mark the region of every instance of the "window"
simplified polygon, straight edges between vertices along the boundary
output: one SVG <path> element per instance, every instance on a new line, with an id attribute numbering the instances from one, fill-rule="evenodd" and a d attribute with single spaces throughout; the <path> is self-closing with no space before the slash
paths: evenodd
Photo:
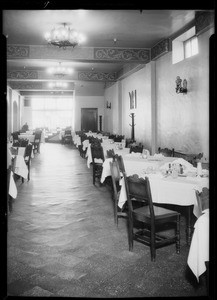
<path id="1" fill-rule="evenodd" d="M 74 97 L 59 97 L 53 98 L 49 97 L 41 98 L 37 97 L 31 99 L 32 107 L 32 124 L 33 128 L 42 127 L 47 127 L 50 129 L 55 129 L 58 127 L 63 128 L 67 126 L 72 126 L 73 120 L 73 109 Z"/>
<path id="2" fill-rule="evenodd" d="M 193 37 L 189 39 L 184 42 L 184 54 L 185 58 L 188 58 L 194 55 L 198 54 L 198 40 L 196 36 Z"/>
<path id="3" fill-rule="evenodd" d="M 195 27 L 193 27 L 187 31 L 173 40 L 172 43 L 172 63 L 174 64 L 179 62 L 196 54 L 198 54 L 198 40 L 196 35 L 195 34 Z"/>

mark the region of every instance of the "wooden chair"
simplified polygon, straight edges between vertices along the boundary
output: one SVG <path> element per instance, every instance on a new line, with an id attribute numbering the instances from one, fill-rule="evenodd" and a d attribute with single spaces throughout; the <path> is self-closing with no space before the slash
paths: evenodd
<path id="1" fill-rule="evenodd" d="M 121 210 L 118 206 L 119 197 L 121 186 L 119 185 L 120 179 L 121 181 L 121 176 L 119 166 L 119 162 L 118 164 L 117 158 L 114 158 L 112 162 L 110 162 L 110 166 L 112 181 L 113 191 L 114 209 L 114 219 L 117 226 L 118 224 L 118 218 L 127 218 L 127 216 L 128 216 L 126 211 L 124 211 L 124 205 L 122 209 Z"/>
<path id="2" fill-rule="evenodd" d="M 151 251 L 151 261 L 155 261 L 156 255 L 156 249 L 170 244 L 176 244 L 176 252 L 180 254 L 180 213 L 160 207 L 153 205 L 149 181 L 148 177 L 144 178 L 140 178 L 135 174 L 131 176 L 127 177 L 125 172 L 124 177 L 126 189 L 128 205 L 129 235 L 129 250 L 132 251 L 133 247 L 133 239 L 139 242 L 149 246 Z M 168 227 L 164 228 L 163 225 L 167 226 L 170 224 L 174 227 L 175 231 L 175 235 L 165 235 L 157 233 L 157 232 L 168 229 Z M 132 204 L 135 200 L 141 202 L 141 207 L 134 209 Z M 139 228 L 134 228 L 136 221 L 140 224 Z"/>
<path id="3" fill-rule="evenodd" d="M 27 178 L 29 182 L 30 179 L 30 174 L 31 158 L 33 146 L 30 142 L 26 147 L 24 157 L 24 159 L 28 169 L 28 176 Z M 22 182 L 24 182 L 24 178 L 22 176 Z"/>
<path id="4" fill-rule="evenodd" d="M 184 159 L 190 163 L 195 167 L 197 166 L 197 162 L 200 161 L 203 156 L 203 153 L 195 154 L 187 154 L 176 151 L 174 151 L 174 157 L 182 158 Z"/>
<path id="5" fill-rule="evenodd" d="M 114 149 L 110 149 L 106 151 L 107 155 L 106 153 L 107 158 L 113 158 L 115 155 Z"/>
<path id="6" fill-rule="evenodd" d="M 98 177 L 99 181 L 101 178 L 102 171 L 103 167 L 102 167 L 104 160 L 104 154 L 103 149 L 101 145 L 101 143 L 95 143 L 91 144 L 91 146 L 92 161 L 93 173 L 93 183 L 95 186 L 95 182 Z M 100 160 L 100 162 L 98 161 L 96 160 Z"/>
<path id="7" fill-rule="evenodd" d="M 160 148 L 159 146 L 158 151 L 158 153 L 160 153 L 166 157 L 174 157 L 174 148 L 170 149 L 166 148 Z"/>
<path id="8" fill-rule="evenodd" d="M 32 145 L 33 145 L 33 150 L 35 154 L 35 150 L 37 153 L 40 153 L 40 147 L 41 137 L 42 131 L 36 131 L 35 134 L 34 141 Z"/>
<path id="9" fill-rule="evenodd" d="M 120 172 L 124 173 L 125 171 L 125 167 L 122 155 L 115 154 L 114 159 L 116 159 L 118 163 Z"/>
<path id="10" fill-rule="evenodd" d="M 62 138 L 62 143 L 65 144 L 72 144 L 72 135 L 71 130 L 65 130 L 64 134 Z"/>
<path id="11" fill-rule="evenodd" d="M 131 146 L 130 149 L 130 153 L 134 152 L 137 153 L 142 153 L 143 151 L 143 145 L 140 143 L 139 145 Z"/>
<path id="12" fill-rule="evenodd" d="M 20 147 L 26 147 L 28 145 L 29 141 L 28 139 L 20 139 Z"/>
<path id="13" fill-rule="evenodd" d="M 13 146 L 17 147 L 18 144 L 20 144 L 18 136 L 20 133 L 21 132 L 17 131 L 12 133 L 11 134 L 13 141 L 12 147 Z"/>
<path id="14" fill-rule="evenodd" d="M 114 142 L 122 142 L 123 138 L 124 140 L 124 135 L 116 135 L 114 138 Z"/>
<path id="15" fill-rule="evenodd" d="M 196 196 L 199 209 L 200 215 L 202 214 L 204 210 L 209 208 L 209 189 L 207 187 L 203 187 L 202 190 L 202 192 L 197 191 L 199 190 L 194 191 L 196 192 Z"/>

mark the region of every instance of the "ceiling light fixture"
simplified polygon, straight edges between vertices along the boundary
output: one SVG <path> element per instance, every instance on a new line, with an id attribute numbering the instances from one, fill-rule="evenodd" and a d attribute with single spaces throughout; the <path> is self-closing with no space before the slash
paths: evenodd
<path id="1" fill-rule="evenodd" d="M 66 49 L 66 47 L 73 47 L 73 48 L 81 43 L 85 40 L 85 37 L 84 36 L 73 29 L 70 29 L 72 28 L 66 26 L 66 23 L 63 23 L 63 26 L 56 29 L 56 28 L 53 29 L 45 34 L 45 38 L 49 45 L 50 44 L 51 44 L 60 48 Z"/>
<path id="2" fill-rule="evenodd" d="M 66 88 L 67 87 L 67 83 L 66 82 L 58 81 L 56 82 L 50 82 L 49 85 L 50 88 Z"/>
<path id="3" fill-rule="evenodd" d="M 66 75 L 71 75 L 73 71 L 72 68 L 64 67 L 61 65 L 61 62 L 58 63 L 60 64 L 56 67 L 54 67 L 48 68 L 48 73 L 51 74 L 52 74 L 58 77 L 62 77 Z"/>

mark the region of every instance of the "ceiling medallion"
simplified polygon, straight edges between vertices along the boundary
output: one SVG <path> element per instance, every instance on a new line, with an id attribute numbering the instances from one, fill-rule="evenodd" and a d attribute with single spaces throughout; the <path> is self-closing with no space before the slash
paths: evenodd
<path id="1" fill-rule="evenodd" d="M 66 23 L 63 23 L 63 26 L 56 29 L 57 28 L 53 28 L 49 33 L 48 31 L 45 35 L 45 38 L 49 45 L 50 44 L 56 46 L 60 48 L 66 49 L 68 47 L 73 47 L 73 48 L 81 43 L 85 40 L 84 36 L 73 29 L 69 28 L 71 27 L 66 26 Z"/>
<path id="2" fill-rule="evenodd" d="M 62 63 L 60 61 L 59 64 L 57 67 L 52 67 L 47 69 L 48 73 L 56 76 L 60 78 L 61 77 L 62 77 L 66 75 L 71 75 L 73 71 L 72 68 L 64 67 L 60 64 Z"/>

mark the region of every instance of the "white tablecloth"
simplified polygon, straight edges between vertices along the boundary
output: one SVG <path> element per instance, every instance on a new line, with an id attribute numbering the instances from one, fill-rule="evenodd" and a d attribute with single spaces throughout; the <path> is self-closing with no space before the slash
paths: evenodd
<path id="1" fill-rule="evenodd" d="M 79 135 L 75 135 L 73 138 L 73 142 L 78 149 L 79 144 L 80 146 L 81 144 L 81 139 Z"/>
<path id="2" fill-rule="evenodd" d="M 28 139 L 30 143 L 33 143 L 34 142 L 35 136 L 36 135 L 32 134 L 21 133 L 21 135 L 18 135 L 18 138 L 21 139 Z M 43 130 L 41 134 L 41 138 L 40 142 L 42 143 L 45 143 L 45 133 Z"/>
<path id="3" fill-rule="evenodd" d="M 187 262 L 192 271 L 196 277 L 199 282 L 199 276 L 203 274 L 206 270 L 206 267 L 205 262 L 209 261 L 209 209 L 206 209 L 203 214 L 199 217 L 195 223 L 194 228 L 194 232 L 193 234 L 191 243 Z"/>
<path id="4" fill-rule="evenodd" d="M 28 173 L 28 169 L 23 156 L 19 155 L 16 155 L 14 159 L 14 173 L 15 173 L 20 176 L 26 179 L 27 179 Z"/>
<path id="5" fill-rule="evenodd" d="M 127 175 L 139 174 L 141 173 L 148 168 L 151 168 L 155 170 L 159 170 L 159 168 L 167 162 L 171 162 L 176 159 L 172 157 L 164 157 L 163 159 L 159 160 L 153 160 L 153 158 L 149 156 L 149 151 L 148 154 L 148 158 L 144 159 L 143 157 L 145 157 L 143 155 L 146 155 L 148 150 L 144 149 L 143 152 L 145 154 L 141 155 L 141 153 L 133 153 L 129 154 L 129 148 L 125 148 L 122 150 L 115 150 L 115 154 L 122 155 Z M 101 182 L 103 183 L 106 177 L 111 175 L 109 161 L 110 163 L 111 159 L 105 159 L 104 163 L 103 164 L 103 169 L 101 178 Z"/>
<path id="6" fill-rule="evenodd" d="M 17 189 L 16 185 L 14 181 L 13 174 L 12 170 L 10 173 L 10 177 L 9 190 L 9 195 L 13 198 L 15 199 L 17 196 Z"/>
<path id="7" fill-rule="evenodd" d="M 18 135 L 19 140 L 20 139 L 28 139 L 30 143 L 33 143 L 35 138 L 35 135 L 31 134 L 33 135 L 26 134 L 22 133 L 24 134 Z"/>

